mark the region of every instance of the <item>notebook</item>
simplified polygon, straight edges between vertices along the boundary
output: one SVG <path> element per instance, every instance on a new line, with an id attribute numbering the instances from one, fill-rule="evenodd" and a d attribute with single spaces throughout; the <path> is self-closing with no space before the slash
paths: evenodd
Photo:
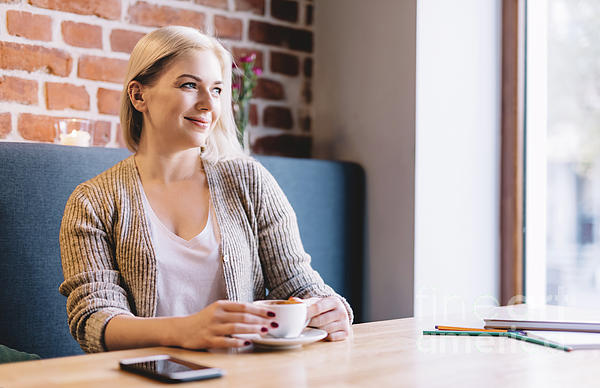
<path id="1" fill-rule="evenodd" d="M 484 319 L 485 329 L 500 329 L 534 331 L 559 331 L 600 333 L 600 310 L 594 309 L 587 309 L 559 306 L 530 306 L 523 304 L 500 309 L 496 309 Z"/>
<path id="2" fill-rule="evenodd" d="M 541 340 L 547 343 L 565 347 L 571 350 L 583 350 L 600 349 L 600 333 L 571 332 L 557 331 L 527 331 L 526 334 L 529 337 Z"/>

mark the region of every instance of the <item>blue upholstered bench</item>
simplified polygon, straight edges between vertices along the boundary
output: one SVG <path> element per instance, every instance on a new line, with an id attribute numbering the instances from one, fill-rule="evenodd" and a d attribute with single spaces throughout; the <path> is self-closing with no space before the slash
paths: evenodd
<path id="1" fill-rule="evenodd" d="M 58 287 L 63 280 L 58 238 L 60 224 L 67 198 L 78 184 L 94 176 L 130 155 L 125 149 L 85 148 L 45 144 L 0 142 L 0 344 L 20 351 L 37 354 L 44 358 L 81 354 L 81 350 L 69 332 L 66 316 L 66 298 L 59 294 Z M 258 156 L 258 160 L 273 174 L 288 197 L 297 214 L 302 238 L 307 252 L 311 254 L 313 266 L 334 289 L 348 299 L 356 312 L 356 322 L 362 318 L 362 279 L 364 212 L 364 172 L 357 164 L 314 160 Z"/>

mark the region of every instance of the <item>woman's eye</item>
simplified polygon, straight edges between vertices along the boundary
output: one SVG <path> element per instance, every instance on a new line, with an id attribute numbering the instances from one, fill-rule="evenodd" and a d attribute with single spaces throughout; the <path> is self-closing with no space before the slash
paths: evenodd
<path id="1" fill-rule="evenodd" d="M 213 89 L 213 94 L 218 95 L 220 95 L 222 93 L 222 89 L 218 87 L 214 88 Z"/>
<path id="2" fill-rule="evenodd" d="M 196 88 L 196 84 L 193 82 L 187 82 L 183 84 L 180 86 L 183 88 Z"/>

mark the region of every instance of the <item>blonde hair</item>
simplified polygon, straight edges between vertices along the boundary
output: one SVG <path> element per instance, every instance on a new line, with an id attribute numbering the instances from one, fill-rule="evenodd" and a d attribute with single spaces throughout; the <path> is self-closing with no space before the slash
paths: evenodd
<path id="1" fill-rule="evenodd" d="M 172 62 L 180 56 L 196 49 L 209 50 L 214 53 L 220 63 L 223 83 L 221 115 L 206 142 L 206 147 L 202 155 L 203 159 L 213 162 L 246 157 L 237 139 L 238 130 L 235 124 L 231 103 L 231 80 L 232 58 L 230 53 L 214 38 L 204 34 L 194 28 L 179 26 L 170 26 L 157 29 L 144 36 L 135 46 L 130 58 L 121 99 L 120 119 L 123 136 L 128 148 L 133 152 L 137 151 L 142 133 L 142 114 L 134 108 L 130 100 L 127 89 L 130 82 L 135 80 L 144 85 L 152 85 Z"/>

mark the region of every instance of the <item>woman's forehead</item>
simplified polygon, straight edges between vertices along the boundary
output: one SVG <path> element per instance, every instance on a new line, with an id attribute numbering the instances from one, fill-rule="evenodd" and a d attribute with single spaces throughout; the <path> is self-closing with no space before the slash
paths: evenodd
<path id="1" fill-rule="evenodd" d="M 201 76 L 213 78 L 222 78 L 222 69 L 221 64 L 216 55 L 211 50 L 193 50 L 183 54 L 174 60 L 167 71 L 171 75 L 177 77 L 181 74 L 192 74 L 197 76 Z"/>

